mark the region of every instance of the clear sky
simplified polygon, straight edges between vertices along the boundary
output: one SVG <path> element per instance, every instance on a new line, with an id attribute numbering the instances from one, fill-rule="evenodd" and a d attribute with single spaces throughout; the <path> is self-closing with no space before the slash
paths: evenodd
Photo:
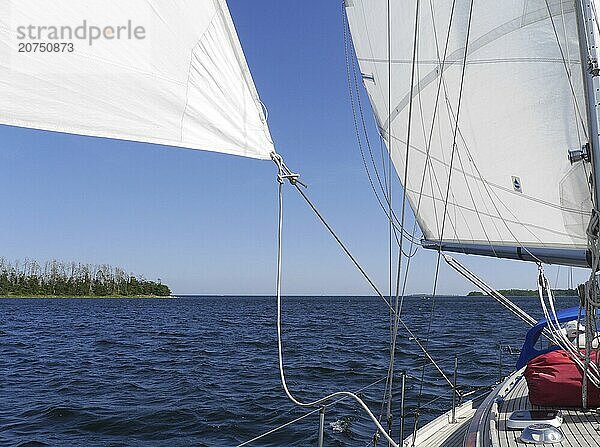
<path id="1" fill-rule="evenodd" d="M 275 275 L 277 197 L 274 164 L 267 162 L 197 151 L 0 127 L 0 186 L 3 215 L 0 236 L 0 255 L 10 259 L 53 259 L 111 264 L 151 279 L 161 278 L 177 294 L 273 294 Z M 375 199 L 364 172 L 355 137 L 349 100 L 344 55 L 341 1 L 290 2 L 277 0 L 228 0 L 230 8 L 262 101 L 268 106 L 270 128 L 278 150 L 309 186 L 309 194 L 379 285 L 384 289 L 388 281 L 387 221 Z M 285 235 L 284 294 L 368 294 L 372 292 L 302 201 L 288 188 Z M 536 267 L 525 263 L 457 256 L 492 285 L 499 288 L 536 286 Z M 430 293 L 436 254 L 422 250 L 414 259 L 408 292 Z M 439 292 L 459 294 L 474 288 L 450 269 L 442 267 Z M 553 283 L 559 278 L 558 286 L 566 286 L 567 269 L 547 268 Z M 575 280 L 584 280 L 585 270 L 575 271 Z M 375 135 L 374 123 L 369 114 L 369 123 Z"/>

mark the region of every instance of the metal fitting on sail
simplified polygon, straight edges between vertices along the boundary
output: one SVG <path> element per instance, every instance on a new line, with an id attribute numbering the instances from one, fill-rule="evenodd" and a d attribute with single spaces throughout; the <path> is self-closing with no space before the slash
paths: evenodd
<path id="1" fill-rule="evenodd" d="M 582 160 L 589 162 L 591 161 L 590 152 L 588 142 L 580 149 L 568 150 L 568 155 L 570 163 L 573 164 Z"/>
<path id="2" fill-rule="evenodd" d="M 283 184 L 285 180 L 289 180 L 290 184 L 294 185 L 298 184 L 306 188 L 307 186 L 299 180 L 300 175 L 293 172 L 288 168 L 283 159 L 281 155 L 273 151 L 270 155 L 272 159 L 277 166 L 278 170 L 277 181 L 281 184 Z"/>

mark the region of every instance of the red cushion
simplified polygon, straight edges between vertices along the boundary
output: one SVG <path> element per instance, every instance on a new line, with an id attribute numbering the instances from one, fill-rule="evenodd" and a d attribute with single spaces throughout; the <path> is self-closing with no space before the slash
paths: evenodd
<path id="1" fill-rule="evenodd" d="M 529 361 L 524 373 L 529 389 L 529 399 L 532 404 L 542 406 L 582 408 L 582 372 L 564 350 L 557 350 L 539 356 Z M 588 381 L 588 407 L 600 407 L 600 390 Z M 592 351 L 592 361 L 596 361 L 599 355 L 598 351 Z"/>

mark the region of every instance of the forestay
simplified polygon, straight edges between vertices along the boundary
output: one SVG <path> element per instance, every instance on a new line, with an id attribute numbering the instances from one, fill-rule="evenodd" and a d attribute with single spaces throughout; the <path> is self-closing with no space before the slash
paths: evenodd
<path id="1" fill-rule="evenodd" d="M 471 2 L 447 0 L 390 2 L 391 57 L 388 57 L 388 0 L 346 0 L 346 10 L 365 85 L 383 137 L 390 140 L 393 162 L 402 180 L 404 174 L 408 128 L 412 128 L 408 158 L 407 195 L 426 240 L 444 241 L 462 246 L 472 245 L 585 249 L 587 242 L 586 230 L 592 206 L 588 181 L 589 165 L 568 163 L 567 150 L 579 148 L 587 142 L 586 115 L 574 1 L 542 0 L 474 0 L 470 17 Z M 411 77 L 415 23 L 419 3 L 415 80 L 411 96 Z M 467 47 L 463 94 L 457 132 L 454 138 L 465 47 Z M 411 103 L 413 110 L 411 124 L 407 121 Z M 445 218 L 445 205 L 449 177 L 450 184 Z M 391 86 L 387 84 L 389 65 L 391 69 Z M 470 18 L 470 38 L 466 41 Z M 391 108 L 387 104 L 390 88 Z"/>
<path id="2" fill-rule="evenodd" d="M 85 0 L 2 0 L 0 9 L 0 124 L 214 151 L 263 159 L 269 158 L 273 146 L 262 108 L 225 0 Z"/>

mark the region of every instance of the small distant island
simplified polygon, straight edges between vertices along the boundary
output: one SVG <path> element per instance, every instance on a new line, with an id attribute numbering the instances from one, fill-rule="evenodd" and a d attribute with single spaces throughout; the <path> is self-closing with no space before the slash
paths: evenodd
<path id="1" fill-rule="evenodd" d="M 9 261 L 0 257 L 0 297 L 167 297 L 171 295 L 170 288 L 159 281 L 150 281 L 141 276 L 126 273 L 122 268 L 105 265 L 95 265 L 72 262 L 48 261 L 42 264 L 34 260 L 27 259 L 23 261 Z"/>
<path id="2" fill-rule="evenodd" d="M 514 289 L 504 289 L 499 291 L 502 295 L 516 297 L 538 296 L 538 290 Z M 566 296 L 571 297 L 577 297 L 578 293 L 576 289 L 553 289 L 552 292 L 554 296 L 558 296 L 562 297 Z M 478 291 L 473 291 L 468 294 L 468 296 L 485 296 L 486 294 L 482 292 Z"/>

